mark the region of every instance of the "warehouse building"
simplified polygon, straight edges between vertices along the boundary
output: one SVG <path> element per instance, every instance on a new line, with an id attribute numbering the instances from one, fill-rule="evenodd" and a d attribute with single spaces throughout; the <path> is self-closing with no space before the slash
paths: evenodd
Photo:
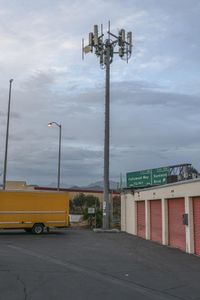
<path id="1" fill-rule="evenodd" d="M 121 195 L 121 230 L 134 235 L 166 245 L 180 249 L 189 253 L 194 253 L 200 256 L 200 178 L 185 181 L 173 183 L 155 187 L 143 189 L 126 189 Z"/>

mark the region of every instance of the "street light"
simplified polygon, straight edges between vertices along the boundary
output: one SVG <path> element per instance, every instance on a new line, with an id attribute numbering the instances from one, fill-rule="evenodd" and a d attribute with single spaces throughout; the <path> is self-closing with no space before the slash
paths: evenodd
<path id="1" fill-rule="evenodd" d="M 58 173 L 57 186 L 57 190 L 61 189 L 60 188 L 60 174 L 61 158 L 61 132 L 62 128 L 61 124 L 59 124 L 56 122 L 50 122 L 48 125 L 48 127 L 52 127 L 53 125 L 54 124 L 59 127 L 59 147 L 58 162 Z"/>
<path id="2" fill-rule="evenodd" d="M 7 165 L 7 161 L 8 145 L 9 129 L 10 112 L 11 95 L 11 91 L 13 79 L 10 79 L 9 82 L 9 94 L 8 105 L 7 122 L 6 138 L 5 147 L 5 154 L 4 163 L 3 180 L 3 190 L 5 190 L 6 186 L 6 181 Z"/>

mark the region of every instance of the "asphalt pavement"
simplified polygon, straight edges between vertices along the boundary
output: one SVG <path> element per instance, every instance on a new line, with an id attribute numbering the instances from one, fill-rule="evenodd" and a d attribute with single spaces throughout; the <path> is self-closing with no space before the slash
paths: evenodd
<path id="1" fill-rule="evenodd" d="M 20 231 L 0 231 L 0 300 L 81 300 L 113 300 L 169 300 L 181 299 L 186 300 L 200 300 L 200 257 L 187 254 L 178 250 L 167 247 L 124 233 L 95 233 L 89 230 L 67 229 L 69 230 L 58 230 L 38 236 Z"/>

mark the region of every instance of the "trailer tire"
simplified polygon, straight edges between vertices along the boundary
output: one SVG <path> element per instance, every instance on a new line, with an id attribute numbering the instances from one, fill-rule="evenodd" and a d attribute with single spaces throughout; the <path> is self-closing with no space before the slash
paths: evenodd
<path id="1" fill-rule="evenodd" d="M 35 223 L 32 229 L 32 231 L 33 233 L 38 235 L 43 233 L 44 229 L 44 225 L 40 223 L 36 223 L 36 225 Z"/>

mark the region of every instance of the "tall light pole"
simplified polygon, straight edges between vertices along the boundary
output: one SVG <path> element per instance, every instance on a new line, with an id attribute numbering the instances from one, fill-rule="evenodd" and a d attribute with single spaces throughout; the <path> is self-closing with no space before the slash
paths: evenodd
<path id="1" fill-rule="evenodd" d="M 106 85 L 105 92 L 105 126 L 104 149 L 104 189 L 103 212 L 103 229 L 109 229 L 109 148 L 110 140 L 109 142 L 110 132 L 110 76 L 110 65 L 113 60 L 114 54 L 118 54 L 121 59 L 128 61 L 131 56 L 132 52 L 132 32 L 128 32 L 126 37 L 125 33 L 125 29 L 121 29 L 116 37 L 110 30 L 110 21 L 107 30 L 108 35 L 106 39 L 104 39 L 103 27 L 101 24 L 101 35 L 98 34 L 98 25 L 94 25 L 94 32 L 89 32 L 89 44 L 86 46 L 84 46 L 84 40 L 82 40 L 82 58 L 84 58 L 84 53 L 94 52 L 100 60 L 100 65 L 102 69 L 106 68 L 106 77 L 105 81 Z M 114 48 L 118 45 L 118 50 L 114 52 Z"/>
<path id="2" fill-rule="evenodd" d="M 60 177 L 61 161 L 61 137 L 62 125 L 57 123 L 58 122 L 50 122 L 48 125 L 48 127 L 52 127 L 53 125 L 54 124 L 59 127 L 59 145 L 58 160 L 58 172 L 57 185 L 57 189 L 59 192 L 60 188 Z"/>
<path id="3" fill-rule="evenodd" d="M 3 178 L 3 190 L 5 190 L 6 186 L 6 182 L 7 166 L 7 160 L 8 146 L 9 130 L 10 113 L 11 96 L 11 92 L 13 79 L 10 79 L 9 82 L 9 95 L 8 104 L 7 121 L 7 127 L 6 134 L 5 151 L 4 165 Z"/>

